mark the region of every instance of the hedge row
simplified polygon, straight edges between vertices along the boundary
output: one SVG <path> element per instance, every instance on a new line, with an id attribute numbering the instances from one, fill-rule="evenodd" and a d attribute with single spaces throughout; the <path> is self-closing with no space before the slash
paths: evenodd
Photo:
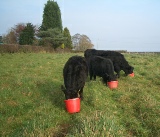
<path id="1" fill-rule="evenodd" d="M 71 52 L 71 50 L 69 49 L 64 49 L 58 48 L 55 50 L 54 48 L 50 47 L 34 46 L 26 45 L 22 45 L 6 44 L 2 44 L 4 45 L 0 45 L 0 53 L 22 53 L 20 52 L 27 53 L 33 53 L 31 52 L 35 53 L 44 52 L 49 53 L 47 52 L 51 53 L 58 52 L 58 53 L 67 52 Z"/>

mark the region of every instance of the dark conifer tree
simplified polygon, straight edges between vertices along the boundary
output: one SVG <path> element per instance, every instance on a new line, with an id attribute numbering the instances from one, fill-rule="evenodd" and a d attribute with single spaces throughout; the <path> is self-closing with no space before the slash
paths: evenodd
<path id="1" fill-rule="evenodd" d="M 63 33 L 63 34 L 66 39 L 64 43 L 64 45 L 67 49 L 68 48 L 72 49 L 72 45 L 71 36 L 69 31 L 67 27 L 65 27 Z"/>
<path id="2" fill-rule="evenodd" d="M 40 37 L 40 45 L 44 45 L 53 47 L 55 49 L 60 46 L 60 45 L 64 43 L 65 40 L 66 42 L 66 38 L 63 36 L 63 32 L 62 34 L 58 28 L 54 28 L 56 29 L 49 29 L 46 31 L 41 31 L 38 33 L 38 37 Z"/>
<path id="3" fill-rule="evenodd" d="M 27 23 L 27 24 L 23 31 L 20 33 L 19 42 L 20 45 L 32 45 L 34 40 L 34 32 L 35 32 L 34 28 L 35 28 L 31 23 Z"/>
<path id="4" fill-rule="evenodd" d="M 61 14 L 60 9 L 57 3 L 58 2 L 56 2 L 49 0 L 47 1 L 47 5 L 46 3 L 44 8 L 43 15 L 43 19 L 42 23 L 41 30 L 45 31 L 49 29 L 51 29 L 58 28 L 62 33 L 62 25 Z"/>

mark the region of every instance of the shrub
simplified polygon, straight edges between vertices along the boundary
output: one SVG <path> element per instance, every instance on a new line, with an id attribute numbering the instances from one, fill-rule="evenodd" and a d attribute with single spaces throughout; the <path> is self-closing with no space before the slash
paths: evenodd
<path id="1" fill-rule="evenodd" d="M 50 46 L 42 47 L 44 46 L 36 46 L 26 45 L 22 45 L 6 44 L 2 44 L 4 45 L 0 45 L 0 53 L 23 53 L 21 52 L 26 53 L 37 53 L 41 52 L 52 53 L 56 52 L 58 53 L 62 53 L 71 52 L 71 50 L 67 48 L 61 49 L 63 48 L 59 48 L 55 49 Z"/>

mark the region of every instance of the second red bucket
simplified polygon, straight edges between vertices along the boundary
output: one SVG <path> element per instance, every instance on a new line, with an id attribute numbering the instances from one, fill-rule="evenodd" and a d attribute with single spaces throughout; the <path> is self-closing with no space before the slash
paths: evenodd
<path id="1" fill-rule="evenodd" d="M 70 113 L 75 113 L 80 112 L 80 98 L 76 98 L 72 99 L 64 100 L 66 106 L 66 110 Z"/>
<path id="2" fill-rule="evenodd" d="M 109 81 L 111 82 L 107 82 L 108 86 L 110 89 L 114 89 L 118 87 L 118 81 Z"/>

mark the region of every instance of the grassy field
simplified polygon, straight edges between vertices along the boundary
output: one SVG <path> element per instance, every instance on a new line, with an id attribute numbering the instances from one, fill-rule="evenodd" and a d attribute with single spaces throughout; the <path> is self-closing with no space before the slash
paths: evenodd
<path id="1" fill-rule="evenodd" d="M 80 113 L 72 114 L 68 114 L 65 109 L 64 100 L 64 95 L 60 88 L 63 83 L 62 71 L 65 63 L 70 57 L 76 54 L 74 53 L 57 54 L 41 53 L 30 53 L 24 54 L 22 53 L 18 54 L 0 54 L 0 136 L 5 137 L 46 137 L 50 136 L 55 137 L 61 137 L 65 136 L 70 137 L 135 137 L 160 137 L 160 54 L 124 54 L 125 57 L 134 68 L 135 77 L 124 76 L 124 72 L 121 72 L 121 76 L 118 80 L 119 84 L 117 89 L 111 90 L 105 85 L 102 83 L 100 77 L 95 81 L 89 81 L 88 77 L 84 90 L 84 99 L 81 103 L 81 109 Z M 79 53 L 79 55 L 84 55 Z"/>

